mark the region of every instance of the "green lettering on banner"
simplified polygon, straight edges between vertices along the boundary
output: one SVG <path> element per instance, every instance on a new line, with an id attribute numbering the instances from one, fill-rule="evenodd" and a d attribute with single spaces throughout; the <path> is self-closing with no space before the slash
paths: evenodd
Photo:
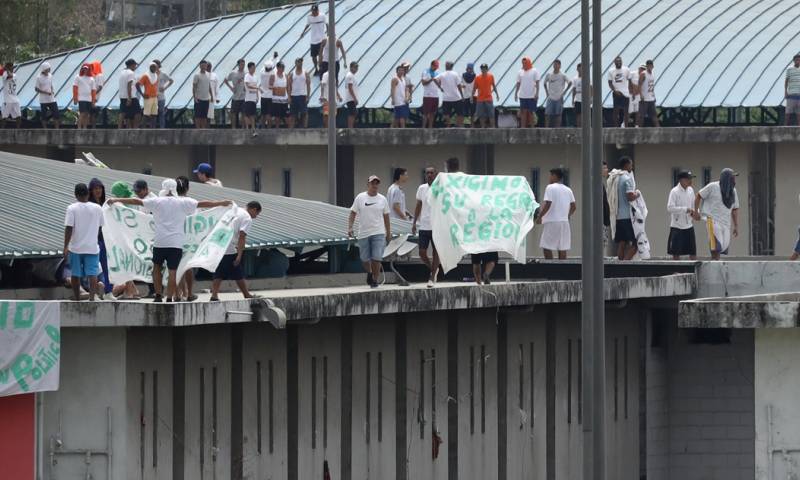
<path id="1" fill-rule="evenodd" d="M 7 326 L 7 319 L 9 304 L 8 302 L 0 302 L 0 330 L 4 330 Z"/>
<path id="2" fill-rule="evenodd" d="M 135 249 L 137 253 L 141 254 L 145 254 L 148 250 L 149 248 L 147 242 L 140 238 L 136 238 L 133 242 L 134 249 Z"/>
<path id="3" fill-rule="evenodd" d="M 34 321 L 35 311 L 35 306 L 33 302 L 16 302 L 16 309 L 14 319 L 14 329 L 28 329 L 32 327 Z"/>
<path id="4" fill-rule="evenodd" d="M 33 361 L 30 355 L 23 353 L 18 356 L 12 365 L 11 370 L 15 379 L 23 391 L 28 391 L 29 387 L 25 379 L 25 378 L 31 371 L 33 367 Z"/>
<path id="5" fill-rule="evenodd" d="M 514 176 L 516 177 L 512 177 L 510 184 L 511 184 L 511 188 L 515 189 L 520 187 L 521 186 L 523 181 L 523 177 L 519 176 Z"/>
<path id="6" fill-rule="evenodd" d="M 491 189 L 494 190 L 506 190 L 508 185 L 509 178 L 506 176 L 496 176 L 492 178 L 492 182 Z"/>
<path id="7" fill-rule="evenodd" d="M 0 385 L 8 383 L 9 377 L 9 369 L 8 368 L 0 370 Z"/>
<path id="8" fill-rule="evenodd" d="M 458 225 L 453 224 L 450 228 L 450 235 L 453 246 L 458 246 L 460 243 L 458 237 L 458 232 L 459 228 Z"/>
<path id="9" fill-rule="evenodd" d="M 487 221 L 481 223 L 478 228 L 478 236 L 479 240 L 484 241 L 488 241 L 491 237 L 492 223 Z"/>
<path id="10" fill-rule="evenodd" d="M 434 198 L 438 198 L 444 191 L 444 190 L 438 177 L 437 177 L 432 184 L 430 188 L 430 190 Z"/>
<path id="11" fill-rule="evenodd" d="M 210 242 L 215 244 L 223 248 L 227 247 L 233 235 L 232 229 L 228 228 L 222 228 L 212 233 L 210 240 Z"/>
<path id="12" fill-rule="evenodd" d="M 45 327 L 45 331 L 47 334 L 52 340 L 58 344 L 60 344 L 60 333 L 59 329 L 51 325 L 46 325 Z"/>

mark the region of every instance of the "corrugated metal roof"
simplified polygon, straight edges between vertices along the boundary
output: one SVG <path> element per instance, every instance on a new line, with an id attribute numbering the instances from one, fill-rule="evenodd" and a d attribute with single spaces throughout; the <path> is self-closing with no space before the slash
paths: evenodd
<path id="1" fill-rule="evenodd" d="M 782 79 L 793 55 L 800 50 L 800 29 L 793 27 L 800 18 L 800 0 L 608 0 L 603 2 L 603 67 L 607 71 L 618 53 L 631 68 L 651 57 L 655 62 L 657 103 L 664 107 L 781 105 L 783 101 Z M 561 58 L 564 71 L 572 77 L 580 57 L 580 0 L 338 0 L 336 31 L 345 44 L 348 60 L 358 60 L 362 106 L 373 108 L 388 107 L 389 81 L 397 64 L 405 58 L 413 63 L 411 78 L 417 82 L 432 58 L 456 61 L 456 69 L 462 72 L 467 62 L 488 63 L 496 78 L 502 106 L 515 106 L 513 91 L 522 56 L 530 55 L 543 75 L 554 58 Z M 102 60 L 108 84 L 99 104 L 110 109 L 118 108 L 117 77 L 127 57 L 145 63 L 158 57 L 176 82 L 166 95 L 169 109 L 191 108 L 191 76 L 202 58 L 210 60 L 221 77 L 232 69 L 238 57 L 257 62 L 260 71 L 275 50 L 291 65 L 293 58 L 309 55 L 308 36 L 300 39 L 309 5 L 296 5 L 213 19 L 97 45 L 47 58 L 53 67 L 59 105 L 65 106 L 70 101 L 72 81 L 83 61 Z M 38 109 L 33 83 L 42 59 L 19 66 L 21 104 Z M 230 102 L 231 91 L 222 87 L 220 108 Z M 318 105 L 318 83 L 315 78 L 311 104 Z M 421 102 L 421 94 L 415 94 L 414 107 Z M 327 2 L 322 2 L 321 12 L 324 16 Z M 606 95 L 605 104 L 610 106 L 610 97 Z"/>
<path id="2" fill-rule="evenodd" d="M 131 183 L 140 178 L 145 180 L 156 192 L 164 178 L 128 172 L 84 166 L 39 158 L 0 152 L 0 168 L 3 178 L 3 185 L 0 189 L 0 259 L 57 256 L 63 247 L 63 224 L 66 206 L 74 201 L 74 184 L 88 181 L 95 176 L 104 182 L 108 195 L 114 181 L 126 181 Z M 346 236 L 348 209 L 320 202 L 226 188 L 211 187 L 200 183 L 191 183 L 190 194 L 193 198 L 214 200 L 229 199 L 243 206 L 251 200 L 259 200 L 263 209 L 247 236 L 247 248 L 296 247 L 319 245 L 343 244 L 354 242 Z M 410 222 L 392 220 L 393 233 L 410 233 Z"/>

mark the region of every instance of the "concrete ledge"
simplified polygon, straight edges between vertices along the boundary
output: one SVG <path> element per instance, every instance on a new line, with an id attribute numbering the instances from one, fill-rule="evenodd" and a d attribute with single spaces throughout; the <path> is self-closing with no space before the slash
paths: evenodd
<path id="1" fill-rule="evenodd" d="M 482 287 L 473 284 L 457 283 L 439 284 L 435 289 L 427 289 L 423 283 L 407 287 L 385 285 L 375 291 L 367 286 L 332 288 L 264 291 L 258 292 L 273 301 L 277 307 L 285 311 L 289 322 L 333 317 L 481 308 L 510 307 L 580 302 L 582 297 L 580 281 L 537 281 L 527 282 L 497 283 Z M 195 303 L 160 304 L 137 302 L 63 302 L 61 308 L 63 327 L 162 326 L 183 326 L 247 322 L 251 319 L 245 315 L 232 315 L 226 319 L 226 311 L 250 311 L 249 301 L 238 299 L 236 294 L 222 295 L 222 302 L 207 302 L 207 294 Z M 661 277 L 613 278 L 605 279 L 605 298 L 612 301 L 619 300 L 692 296 L 696 289 L 695 274 L 676 274 Z"/>
<path id="2" fill-rule="evenodd" d="M 800 293 L 779 293 L 773 294 L 691 300 L 679 302 L 679 328 L 735 328 L 739 329 L 762 328 L 794 328 L 800 326 Z"/>
<path id="3" fill-rule="evenodd" d="M 327 136 L 325 129 L 260 130 L 256 138 L 244 130 L 216 129 L 118 130 L 112 129 L 80 130 L 0 129 L 0 145 L 51 145 L 105 146 L 240 145 L 300 145 L 327 146 Z M 575 128 L 547 129 L 415 129 L 365 129 L 338 129 L 338 144 L 355 146 L 420 145 L 462 145 L 493 144 L 497 145 L 562 144 L 580 144 L 581 132 Z M 800 127 L 674 127 L 670 128 L 605 128 L 604 135 L 606 144 L 674 144 L 697 143 L 773 143 L 800 142 Z"/>

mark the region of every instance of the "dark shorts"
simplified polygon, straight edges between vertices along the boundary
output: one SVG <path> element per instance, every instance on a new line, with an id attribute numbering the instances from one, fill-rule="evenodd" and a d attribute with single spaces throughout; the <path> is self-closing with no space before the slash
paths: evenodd
<path id="1" fill-rule="evenodd" d="M 442 114 L 445 116 L 452 116 L 454 115 L 459 116 L 463 116 L 463 100 L 458 101 L 442 101 Z"/>
<path id="2" fill-rule="evenodd" d="M 423 97 L 422 112 L 425 114 L 435 114 L 438 108 L 439 103 L 439 99 L 435 97 Z"/>
<path id="3" fill-rule="evenodd" d="M 208 117 L 208 113 L 210 104 L 210 100 L 197 100 L 194 105 L 194 118 L 206 119 Z"/>
<path id="4" fill-rule="evenodd" d="M 252 117 L 256 116 L 257 110 L 257 106 L 255 101 L 247 101 L 244 103 L 244 107 L 243 111 L 245 116 L 252 116 Z"/>
<path id="5" fill-rule="evenodd" d="M 163 265 L 166 261 L 168 270 L 177 270 L 179 264 L 183 253 L 181 248 L 169 248 L 153 247 L 153 265 Z"/>
<path id="6" fill-rule="evenodd" d="M 288 103 L 277 102 L 273 101 L 272 103 L 271 112 L 272 116 L 278 118 L 286 118 L 288 115 Z"/>
<path id="7" fill-rule="evenodd" d="M 307 113 L 307 97 L 304 95 L 297 96 L 291 96 L 290 100 L 291 102 L 290 110 L 292 115 L 302 115 Z"/>
<path id="8" fill-rule="evenodd" d="M 88 101 L 79 101 L 78 103 L 79 109 L 79 113 L 82 113 L 91 114 L 93 109 L 92 102 Z"/>
<path id="9" fill-rule="evenodd" d="M 314 58 L 318 57 L 320 52 L 321 46 L 321 41 L 320 43 L 312 44 L 310 46 L 310 54 L 312 58 Z"/>
<path id="10" fill-rule="evenodd" d="M 615 233 L 614 242 L 619 243 L 619 242 L 634 243 L 636 239 L 632 226 L 632 222 L 631 219 L 616 219 L 616 229 Z"/>
<path id="11" fill-rule="evenodd" d="M 263 116 L 267 115 L 271 115 L 272 103 L 272 99 L 270 98 L 261 98 L 260 103 L 261 111 L 261 115 Z"/>
<path id="12" fill-rule="evenodd" d="M 668 241 L 668 254 L 678 256 L 688 255 L 692 256 L 696 256 L 696 246 L 694 230 L 693 228 L 684 229 L 670 228 L 670 231 Z"/>
<path id="13" fill-rule="evenodd" d="M 612 95 L 613 99 L 613 109 L 624 109 L 626 113 L 629 108 L 629 98 L 623 95 Z"/>
<path id="14" fill-rule="evenodd" d="M 329 65 L 327 61 L 324 61 L 320 63 L 318 74 L 319 73 L 320 79 L 323 74 L 329 70 Z M 335 76 L 338 81 L 338 77 L 340 70 L 340 63 L 337 61 L 335 64 Z"/>
<path id="15" fill-rule="evenodd" d="M 236 254 L 225 254 L 222 258 L 216 270 L 213 275 L 213 279 L 228 280 L 240 280 L 244 279 L 244 275 L 241 262 L 239 265 L 234 265 L 234 261 L 236 257 Z"/>
<path id="16" fill-rule="evenodd" d="M 485 264 L 492 262 L 497 263 L 499 258 L 498 253 L 496 252 L 483 252 L 485 253 L 471 254 L 471 261 L 472 265 L 476 265 Z"/>
<path id="17" fill-rule="evenodd" d="M 533 112 L 537 109 L 538 98 L 520 98 L 519 100 L 520 104 L 520 108 Z"/>
<path id="18" fill-rule="evenodd" d="M 58 104 L 55 102 L 50 103 L 41 104 L 41 113 L 44 118 L 59 119 L 60 113 L 58 108 Z M 89 102 L 90 106 L 91 108 L 91 102 Z M 79 104 L 80 107 L 80 101 Z"/>
<path id="19" fill-rule="evenodd" d="M 472 99 L 467 98 L 462 101 L 463 103 L 463 112 L 464 116 L 472 117 L 475 113 L 475 101 Z"/>
<path id="20" fill-rule="evenodd" d="M 654 119 L 657 115 L 655 101 L 641 101 L 639 111 L 643 118 L 647 118 Z"/>
<path id="21" fill-rule="evenodd" d="M 138 98 L 134 98 L 129 106 L 127 99 L 120 99 L 120 111 L 126 119 L 133 119 L 141 110 Z"/>
<path id="22" fill-rule="evenodd" d="M 582 103 L 583 102 L 575 102 L 573 108 L 575 113 L 577 114 L 581 114 L 582 112 L 582 107 L 581 109 Z"/>
<path id="23" fill-rule="evenodd" d="M 427 250 L 430 245 L 431 245 L 435 248 L 433 241 L 432 234 L 432 230 L 418 230 L 418 244 L 420 250 Z"/>
<path id="24" fill-rule="evenodd" d="M 408 104 L 403 104 L 405 105 L 400 105 L 394 106 L 394 119 L 408 119 L 410 116 L 410 110 Z"/>
<path id="25" fill-rule="evenodd" d="M 231 103 L 231 111 L 232 115 L 235 115 L 243 111 L 244 105 L 244 100 L 232 100 Z"/>
<path id="26" fill-rule="evenodd" d="M 348 111 L 348 116 L 355 116 L 357 113 L 357 106 L 355 102 L 356 101 L 350 101 L 346 103 L 347 113 Z"/>

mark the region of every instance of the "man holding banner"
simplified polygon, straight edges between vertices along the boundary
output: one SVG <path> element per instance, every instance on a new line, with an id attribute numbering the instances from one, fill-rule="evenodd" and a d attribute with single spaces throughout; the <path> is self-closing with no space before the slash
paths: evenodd
<path id="1" fill-rule="evenodd" d="M 435 167 L 430 166 L 425 169 L 425 182 L 419 186 L 416 195 L 416 204 L 412 229 L 412 234 L 418 234 L 418 245 L 420 258 L 430 270 L 430 276 L 427 284 L 428 288 L 433 288 L 437 280 L 437 276 L 440 262 L 433 239 L 433 235 L 431 223 L 431 215 L 430 206 L 428 202 L 428 192 L 438 173 Z M 428 251 L 429 245 L 433 251 L 432 260 L 428 255 Z"/>
<path id="2" fill-rule="evenodd" d="M 218 294 L 223 280 L 234 280 L 245 299 L 257 297 L 250 294 L 245 281 L 241 263 L 245 247 L 246 237 L 253 220 L 261 213 L 262 207 L 258 201 L 250 201 L 245 209 L 236 206 L 236 211 L 232 225 L 233 230 L 238 236 L 236 242 L 231 241 L 213 276 L 213 280 L 210 301 L 219 301 Z"/>
<path id="3" fill-rule="evenodd" d="M 176 281 L 177 271 L 182 260 L 185 237 L 184 225 L 187 217 L 194 214 L 198 208 L 211 208 L 232 205 L 231 200 L 215 201 L 198 201 L 189 197 L 177 196 L 177 181 L 167 178 L 162 184 L 162 196 L 142 199 L 136 198 L 108 199 L 108 205 L 118 204 L 143 206 L 152 213 L 155 227 L 152 253 L 153 269 L 152 273 L 155 290 L 154 302 L 162 302 L 162 269 L 165 261 L 168 269 L 168 281 L 167 302 L 175 301 L 177 286 Z"/>

